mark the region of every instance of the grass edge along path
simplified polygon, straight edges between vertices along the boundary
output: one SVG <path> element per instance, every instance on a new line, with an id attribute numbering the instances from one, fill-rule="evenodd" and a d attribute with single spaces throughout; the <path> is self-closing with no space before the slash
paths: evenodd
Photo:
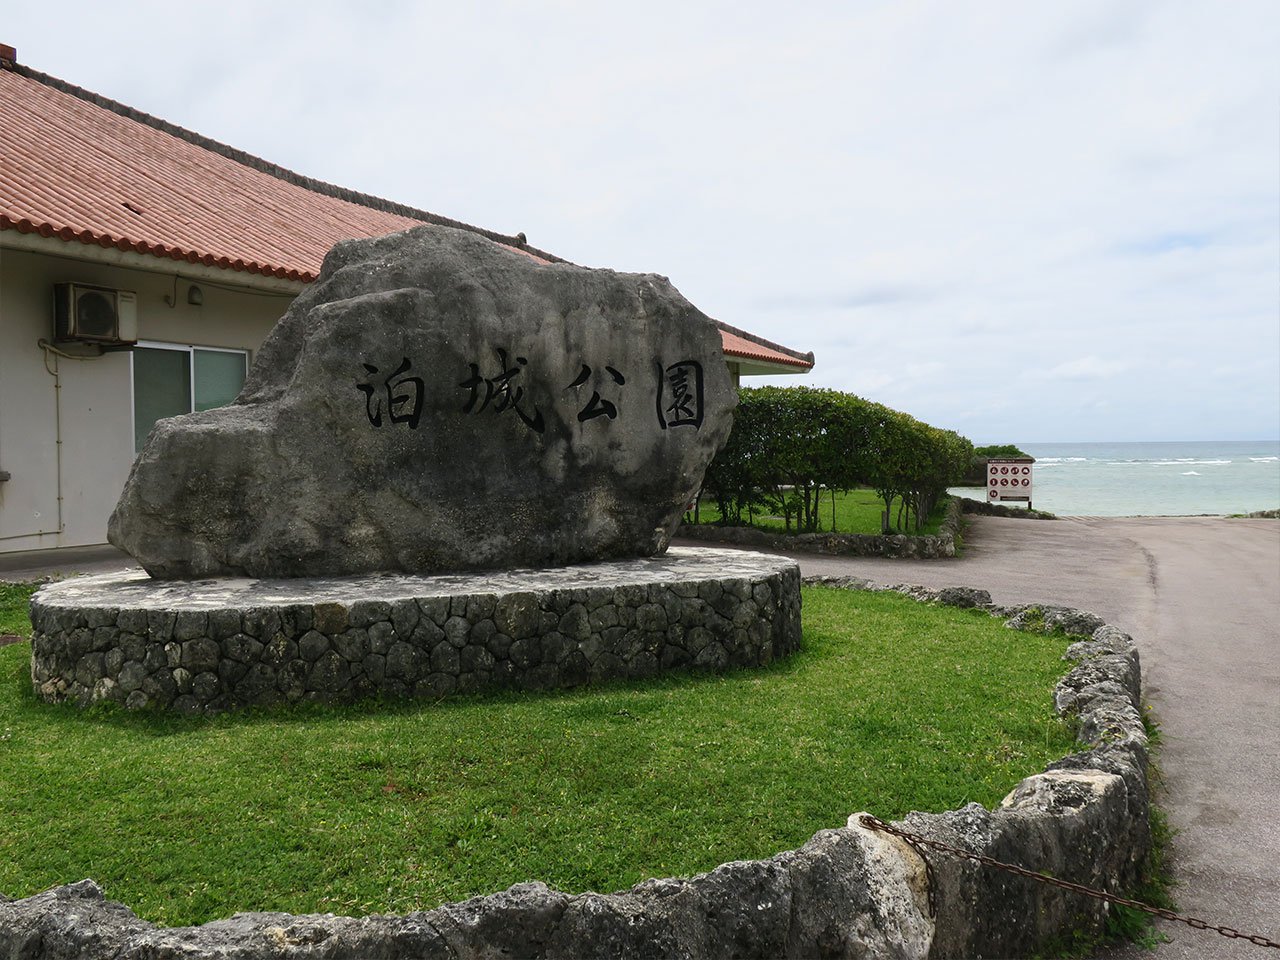
<path id="1" fill-rule="evenodd" d="M 0 637 L 11 637 L 15 636 L 30 638 L 31 626 L 28 611 L 28 602 L 30 597 L 40 585 L 39 583 L 17 583 L 0 581 Z"/>
<path id="2" fill-rule="evenodd" d="M 714 676 L 673 675 L 644 682 L 539 694 L 503 693 L 440 702 L 298 707 L 283 713 L 191 718 L 101 706 L 86 710 L 38 703 L 30 692 L 28 643 L 0 649 L 0 890 L 14 898 L 89 876 L 145 919 L 167 925 L 199 923 L 248 909 L 347 914 L 404 913 L 538 879 L 567 891 L 622 889 L 650 876 L 690 875 L 731 860 L 770 857 L 866 808 L 889 820 L 913 809 L 942 811 L 975 801 L 991 807 L 1021 779 L 1071 751 L 1072 737 L 1053 711 L 1052 688 L 1064 671 L 1065 639 L 1011 631 L 985 613 L 925 605 L 897 594 L 805 588 L 805 650 L 765 669 Z"/>
<path id="3" fill-rule="evenodd" d="M 835 492 L 835 515 L 833 532 L 832 499 L 831 491 L 823 489 L 821 506 L 818 511 L 819 533 L 881 535 L 884 502 L 875 491 L 867 488 L 856 489 Z M 918 532 L 912 524 L 900 530 L 895 525 L 900 499 L 895 498 L 890 518 L 890 535 L 918 536 L 937 535 L 946 516 L 950 495 L 943 495 Z M 773 533 L 799 534 L 794 517 L 789 531 L 783 516 L 771 515 L 764 510 L 753 513 L 751 522 L 747 524 L 745 512 L 743 525 Z M 704 498 L 699 505 L 697 526 L 717 525 L 722 516 L 714 499 Z M 685 523 L 693 525 L 693 513 L 685 514 Z"/>

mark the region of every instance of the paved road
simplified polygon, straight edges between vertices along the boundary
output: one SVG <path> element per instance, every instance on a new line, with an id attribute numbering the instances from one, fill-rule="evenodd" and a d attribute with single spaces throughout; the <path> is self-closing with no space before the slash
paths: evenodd
<path id="1" fill-rule="evenodd" d="M 1212 518 L 1118 518 L 1047 521 L 977 517 L 969 528 L 964 558 L 951 562 L 795 556 L 806 574 L 847 574 L 885 583 L 917 583 L 933 587 L 960 585 L 987 588 L 997 603 L 1044 602 L 1089 609 L 1133 635 L 1140 646 L 1146 694 L 1160 722 L 1164 742 L 1158 757 L 1166 780 L 1161 800 L 1176 831 L 1171 859 L 1179 907 L 1195 916 L 1280 941 L 1280 521 Z M 1153 956 L 1159 960 L 1270 956 L 1263 948 L 1161 921 L 1160 930 L 1172 940 L 1151 953 L 1130 946 L 1109 955 L 1117 960 Z"/>
<path id="2" fill-rule="evenodd" d="M 137 568 L 137 564 L 128 555 L 110 546 L 109 545 L 40 550 L 0 554 L 0 581 L 20 582 L 79 574 L 104 573 Z"/>

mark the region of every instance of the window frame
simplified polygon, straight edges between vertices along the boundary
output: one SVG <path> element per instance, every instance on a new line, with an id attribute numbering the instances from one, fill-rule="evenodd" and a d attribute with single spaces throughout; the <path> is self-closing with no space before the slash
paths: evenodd
<path id="1" fill-rule="evenodd" d="M 196 381 L 195 370 L 195 351 L 202 351 L 239 354 L 244 358 L 246 381 L 251 364 L 251 351 L 243 348 L 233 348 L 144 340 L 139 340 L 133 345 L 139 348 L 165 350 L 187 353 L 189 386 L 188 395 L 188 414 L 196 411 L 195 398 Z M 135 358 L 134 353 L 130 349 L 129 381 L 130 418 L 133 450 L 135 458 L 139 452 L 139 440 L 137 436 Z"/>

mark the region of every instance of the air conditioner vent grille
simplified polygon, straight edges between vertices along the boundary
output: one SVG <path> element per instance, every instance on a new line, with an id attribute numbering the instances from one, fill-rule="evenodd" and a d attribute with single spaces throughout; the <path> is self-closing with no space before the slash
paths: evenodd
<path id="1" fill-rule="evenodd" d="M 60 341 L 79 341 L 109 345 L 130 345 L 137 341 L 136 293 L 83 284 L 65 283 L 55 285 L 55 338 Z"/>

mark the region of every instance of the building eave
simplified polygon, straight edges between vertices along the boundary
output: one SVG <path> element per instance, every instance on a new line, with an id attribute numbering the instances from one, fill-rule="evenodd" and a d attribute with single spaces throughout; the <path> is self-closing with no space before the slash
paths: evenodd
<path id="1" fill-rule="evenodd" d="M 807 374 L 812 370 L 812 366 L 805 367 L 750 359 L 740 359 L 727 352 L 725 354 L 726 361 L 736 368 L 740 376 L 798 376 Z"/>
<path id="2" fill-rule="evenodd" d="M 296 296 L 309 285 L 305 281 L 288 279 L 259 273 L 252 273 L 183 260 L 172 260 L 132 250 L 83 242 L 77 238 L 65 239 L 58 235 L 44 236 L 37 232 L 24 232 L 14 229 L 0 229 L 0 249 L 31 252 L 68 260 L 107 265 L 241 288 L 251 291 Z"/>

